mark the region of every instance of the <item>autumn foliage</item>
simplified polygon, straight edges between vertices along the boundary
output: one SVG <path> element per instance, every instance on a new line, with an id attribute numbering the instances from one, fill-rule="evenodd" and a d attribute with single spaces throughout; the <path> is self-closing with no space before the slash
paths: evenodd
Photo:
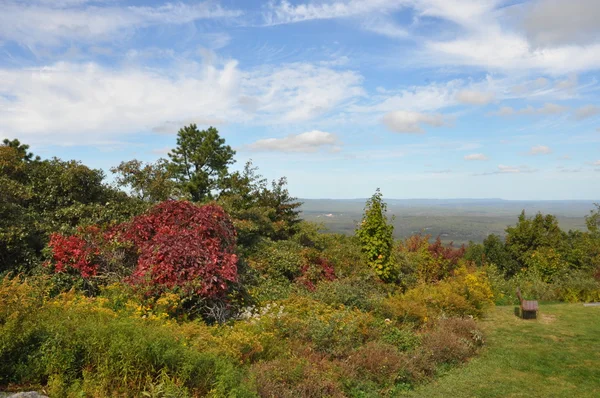
<path id="1" fill-rule="evenodd" d="M 49 245 L 52 255 L 52 262 L 55 272 L 76 271 L 84 278 L 90 278 L 108 272 L 109 257 L 117 250 L 127 250 L 134 253 L 133 260 L 129 263 L 128 275 L 122 275 L 126 281 L 136 286 L 146 286 L 158 291 L 169 289 L 178 288 L 189 294 L 197 294 L 203 297 L 218 297 L 227 291 L 229 282 L 234 282 L 237 278 L 236 234 L 232 222 L 222 208 L 216 205 L 197 206 L 187 201 L 167 201 L 154 206 L 145 214 L 134 218 L 131 222 L 120 224 L 102 233 L 96 229 L 83 231 L 80 234 L 66 237 L 59 234 L 53 234 Z"/>
<path id="2" fill-rule="evenodd" d="M 75 235 L 66 237 L 60 234 L 54 234 L 50 235 L 49 247 L 52 252 L 52 257 L 54 261 L 54 270 L 57 272 L 64 272 L 69 269 L 73 269 L 79 272 L 83 278 L 88 278 L 96 275 L 98 270 L 98 265 L 93 263 L 93 257 L 98 254 L 98 250 L 91 247 L 85 240 L 80 237 Z"/>

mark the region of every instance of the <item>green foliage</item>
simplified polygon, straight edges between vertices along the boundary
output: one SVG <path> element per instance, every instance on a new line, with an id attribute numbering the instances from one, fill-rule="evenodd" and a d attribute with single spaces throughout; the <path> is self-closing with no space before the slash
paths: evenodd
<path id="1" fill-rule="evenodd" d="M 366 255 L 369 266 L 373 268 L 378 276 L 385 281 L 393 280 L 395 276 L 395 268 L 392 259 L 392 252 L 394 244 L 393 233 L 393 226 L 388 221 L 386 216 L 387 206 L 383 201 L 381 192 L 378 188 L 376 192 L 367 202 L 365 208 L 365 212 L 361 223 L 356 232 L 360 242 L 363 253 Z"/>
<path id="2" fill-rule="evenodd" d="M 475 352 L 478 334 L 460 320 L 445 321 L 438 327 L 420 332 L 378 316 L 375 311 L 367 312 L 341 305 L 329 305 L 309 298 L 293 295 L 288 299 L 247 312 L 236 321 L 225 325 L 208 326 L 200 322 L 172 322 L 169 317 L 179 304 L 176 295 L 167 294 L 155 301 L 148 301 L 122 285 L 116 284 L 104 287 L 98 297 L 86 297 L 73 290 L 54 297 L 48 294 L 51 286 L 46 279 L 5 279 L 0 282 L 0 385 L 12 384 L 44 387 L 51 396 L 200 396 L 219 397 L 288 396 L 292 397 L 347 396 L 360 391 L 386 396 L 432 376 L 438 364 L 461 361 Z"/>
<path id="3" fill-rule="evenodd" d="M 530 257 L 526 259 L 526 264 L 529 271 L 538 275 L 545 282 L 552 282 L 557 276 L 565 271 L 567 267 L 567 265 L 561 257 L 561 255 L 553 247 L 540 247 L 531 253 Z"/>
<path id="4" fill-rule="evenodd" d="M 133 196 L 142 201 L 150 203 L 155 203 L 171 199 L 181 199 L 185 197 L 174 180 L 172 170 L 169 169 L 167 160 L 161 158 L 157 161 L 153 163 L 144 163 L 135 159 L 126 162 L 122 162 L 116 167 L 111 168 L 111 172 L 115 175 L 115 181 L 117 185 L 122 188 L 126 188 Z"/>
<path id="5" fill-rule="evenodd" d="M 543 247 L 558 248 L 564 240 L 565 236 L 564 232 L 560 229 L 556 217 L 552 215 L 543 215 L 539 213 L 532 217 L 527 218 L 523 210 L 518 219 L 518 223 L 514 226 L 511 226 L 506 229 L 506 248 L 513 258 L 517 260 L 520 268 L 527 268 L 529 259 L 534 252 L 539 248 Z"/>
<path id="6" fill-rule="evenodd" d="M 73 233 L 78 227 L 93 224 L 105 225 L 122 221 L 141 211 L 139 203 L 121 192 L 103 183 L 104 175 L 102 171 L 89 168 L 76 161 L 65 161 L 55 158 L 43 161 L 27 152 L 27 147 L 14 140 L 0 145 L 0 184 L 3 188 L 0 193 L 0 274 L 8 271 L 31 272 L 39 263 L 42 250 L 46 245 L 49 233 L 54 232 Z"/>
<path id="7" fill-rule="evenodd" d="M 288 181 L 284 178 L 273 181 L 270 188 L 266 179 L 257 173 L 257 168 L 249 161 L 242 172 L 235 172 L 227 176 L 223 183 L 223 190 L 219 196 L 218 201 L 231 216 L 238 232 L 238 244 L 250 252 L 262 239 L 281 240 L 291 238 L 299 229 L 300 218 L 299 213 L 300 202 L 295 198 L 291 197 L 286 187 Z"/>
<path id="8" fill-rule="evenodd" d="M 381 303 L 381 311 L 385 316 L 403 322 L 422 324 L 430 322 L 434 323 L 439 316 L 457 316 L 462 317 L 466 316 L 481 317 L 484 313 L 493 303 L 493 290 L 486 274 L 481 271 L 469 271 L 466 267 L 462 266 L 454 272 L 453 276 L 434 284 L 421 283 L 403 294 L 394 295 L 387 298 Z"/>
<path id="9" fill-rule="evenodd" d="M 377 280 L 364 278 L 355 276 L 356 277 L 343 278 L 333 281 L 323 281 L 317 285 L 316 290 L 309 295 L 314 299 L 334 307 L 342 305 L 351 308 L 357 308 L 364 311 L 372 311 L 377 307 L 377 303 L 381 301 L 386 295 L 381 282 Z"/>
<path id="10" fill-rule="evenodd" d="M 532 271 L 522 272 L 507 280 L 502 273 L 494 266 L 486 266 L 486 272 L 491 284 L 495 302 L 498 305 L 518 304 L 518 300 L 516 296 L 516 288 L 519 287 L 525 297 L 542 301 L 590 302 L 600 301 L 600 281 L 593 278 L 589 271 L 577 270 L 566 271 L 550 283 L 543 279 L 540 273 Z"/>
<path id="11" fill-rule="evenodd" d="M 507 246 L 501 238 L 497 235 L 492 234 L 485 239 L 483 244 L 486 263 L 495 265 L 508 277 L 513 276 L 519 272 L 521 268 L 520 265 L 511 252 L 507 249 Z"/>
<path id="12" fill-rule="evenodd" d="M 171 151 L 168 155 L 171 160 L 169 167 L 174 177 L 195 202 L 200 202 L 212 198 L 212 191 L 221 188 L 222 183 L 228 172 L 228 166 L 234 163 L 233 157 L 236 153 L 231 147 L 225 144 L 225 140 L 221 138 L 216 128 L 210 127 L 206 130 L 199 130 L 194 123 L 179 130 L 177 140 L 177 147 Z"/>

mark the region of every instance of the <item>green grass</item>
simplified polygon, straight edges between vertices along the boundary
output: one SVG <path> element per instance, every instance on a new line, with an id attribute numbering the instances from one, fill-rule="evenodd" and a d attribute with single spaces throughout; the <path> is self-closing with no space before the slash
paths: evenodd
<path id="1" fill-rule="evenodd" d="M 486 347 L 479 356 L 463 366 L 452 369 L 432 383 L 424 385 L 409 393 L 409 397 L 567 397 L 571 398 L 600 397 L 600 307 L 585 307 L 581 304 L 541 304 L 539 320 L 521 320 L 514 315 L 514 307 L 504 306 L 496 308 L 482 323 L 487 336 Z"/>

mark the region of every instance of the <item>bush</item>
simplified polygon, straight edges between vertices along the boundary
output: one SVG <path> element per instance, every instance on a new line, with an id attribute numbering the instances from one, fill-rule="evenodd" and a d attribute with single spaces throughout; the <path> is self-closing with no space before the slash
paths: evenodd
<path id="1" fill-rule="evenodd" d="M 0 315 L 0 385 L 11 383 L 37 385 L 49 385 L 49 394 L 59 396 L 81 394 L 96 396 L 140 396 L 143 391 L 155 389 L 160 383 L 172 390 L 176 390 L 182 395 L 208 395 L 220 389 L 225 393 L 241 396 L 250 394 L 243 382 L 244 372 L 225 356 L 209 352 L 200 352 L 187 346 L 183 335 L 175 329 L 157 322 L 120 314 L 108 308 L 106 299 L 85 297 L 74 293 L 63 294 L 53 299 L 44 299 L 44 291 L 38 287 L 5 279 L 0 285 L 0 307 L 3 311 Z"/>
<path id="2" fill-rule="evenodd" d="M 381 301 L 385 296 L 385 290 L 382 283 L 374 279 L 369 280 L 362 278 L 355 277 L 351 278 L 340 279 L 333 281 L 323 281 L 318 284 L 315 290 L 310 296 L 316 300 L 335 307 L 342 305 L 351 308 L 357 308 L 364 311 L 370 311 L 374 309 L 377 302 Z"/>
<path id="3" fill-rule="evenodd" d="M 557 292 L 557 298 L 562 301 L 571 302 L 596 302 L 600 301 L 600 282 L 589 275 L 589 272 L 581 271 L 576 272 L 571 272 L 554 282 L 553 287 Z"/>
<path id="4" fill-rule="evenodd" d="M 130 222 L 113 227 L 105 231 L 92 227 L 80 230 L 80 234 L 67 237 L 53 233 L 49 247 L 53 259 L 47 264 L 57 273 L 69 272 L 88 280 L 97 280 L 101 278 L 108 281 L 127 279 L 131 284 L 143 287 L 146 293 L 159 294 L 168 290 L 177 289 L 184 295 L 194 295 L 204 298 L 222 297 L 229 289 L 229 285 L 237 280 L 237 257 L 235 253 L 235 231 L 229 218 L 220 207 L 213 205 L 198 206 L 186 201 L 168 201 L 156 205 L 143 215 L 136 217 Z"/>
<path id="5" fill-rule="evenodd" d="M 488 307 L 493 304 L 493 295 L 491 287 L 486 275 L 480 271 L 469 271 L 464 266 L 454 271 L 454 276 L 441 281 L 435 284 L 421 284 L 403 294 L 391 296 L 383 301 L 381 305 L 381 310 L 385 316 L 397 319 L 402 322 L 430 323 L 440 316 L 471 316 L 480 317 Z"/>
<path id="6" fill-rule="evenodd" d="M 297 358 L 286 358 L 260 363 L 253 365 L 251 371 L 258 387 L 259 396 L 267 398 L 275 397 L 282 398 L 298 398 L 345 397 L 341 384 L 336 380 L 332 370 L 325 361 L 309 360 Z"/>
<path id="7" fill-rule="evenodd" d="M 429 243 L 431 236 L 427 235 L 416 234 L 409 237 L 396 248 L 397 256 L 401 261 L 400 266 L 406 270 L 400 273 L 406 278 L 414 278 L 421 283 L 432 283 L 443 279 L 451 275 L 454 270 L 458 268 L 466 250 L 464 246 L 458 248 L 454 248 L 452 242 L 447 246 L 443 245 L 439 236 L 433 243 Z M 414 283 L 410 281 L 403 281 L 403 285 L 410 286 Z M 410 270 L 411 274 L 405 271 Z"/>
<path id="8" fill-rule="evenodd" d="M 423 350 L 430 353 L 433 360 L 437 363 L 452 363 L 463 362 L 473 355 L 477 349 L 483 345 L 483 335 L 473 320 L 468 318 L 453 318 L 440 320 L 432 332 L 425 334 L 423 338 Z"/>

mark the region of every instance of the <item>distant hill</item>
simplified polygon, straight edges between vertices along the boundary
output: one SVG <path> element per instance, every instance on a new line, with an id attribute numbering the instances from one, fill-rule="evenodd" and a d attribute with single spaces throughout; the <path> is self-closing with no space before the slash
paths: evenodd
<path id="1" fill-rule="evenodd" d="M 561 200 L 535 201 L 491 199 L 384 199 L 388 206 L 388 214 L 397 216 L 394 222 L 396 238 L 402 238 L 418 232 L 440 237 L 446 242 L 466 243 L 471 240 L 479 243 L 491 233 L 503 235 L 506 227 L 515 223 L 519 214 L 524 210 L 530 215 L 540 212 L 557 216 L 562 229 L 585 229 L 585 217 L 594 207 L 594 202 L 600 202 L 591 200 Z M 305 220 L 322 223 L 330 232 L 353 233 L 356 223 L 361 219 L 366 199 L 357 198 L 355 199 L 301 199 L 304 203 L 301 209 Z"/>

